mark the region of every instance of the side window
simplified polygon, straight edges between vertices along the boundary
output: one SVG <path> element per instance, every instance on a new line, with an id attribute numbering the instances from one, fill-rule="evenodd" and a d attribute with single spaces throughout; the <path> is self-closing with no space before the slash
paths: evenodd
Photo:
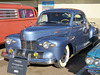
<path id="1" fill-rule="evenodd" d="M 0 19 L 13 19 L 18 18 L 17 12 L 16 9 L 0 9 Z"/>
<path id="2" fill-rule="evenodd" d="M 19 9 L 19 14 L 20 18 L 33 18 L 34 16 L 33 10 L 31 9 Z"/>
<path id="3" fill-rule="evenodd" d="M 47 14 L 43 14 L 40 18 L 39 22 L 48 22 L 48 15 Z"/>
<path id="4" fill-rule="evenodd" d="M 73 25 L 79 25 L 84 24 L 83 16 L 79 14 L 78 14 L 74 16 Z"/>

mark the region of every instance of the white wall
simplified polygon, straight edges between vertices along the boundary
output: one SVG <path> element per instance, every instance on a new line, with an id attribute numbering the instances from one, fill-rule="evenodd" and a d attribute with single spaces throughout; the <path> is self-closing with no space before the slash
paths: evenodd
<path id="1" fill-rule="evenodd" d="M 86 0 L 80 0 L 81 1 L 81 3 L 83 2 L 83 4 L 79 4 L 79 3 L 78 4 L 73 4 L 73 3 L 75 3 L 76 0 L 54 0 L 55 1 L 54 8 L 75 8 L 75 9 L 79 9 L 82 10 L 83 12 L 85 12 L 86 15 L 88 18 L 100 18 L 100 4 L 93 4 L 93 0 L 89 0 L 92 1 L 92 3 L 91 4 L 84 4 L 84 1 L 86 1 Z M 40 14 L 42 12 L 42 1 L 50 1 L 50 0 L 40 0 L 38 1 L 38 14 Z M 98 0 L 95 0 L 97 2 Z M 71 4 L 72 1 L 72 4 Z M 79 1 L 79 0 L 78 0 Z M 88 0 L 87 0 L 88 1 Z"/>
<path id="2" fill-rule="evenodd" d="M 82 10 L 85 14 L 86 14 L 87 18 L 100 18 L 100 4 L 55 4 L 54 8 L 73 8 Z"/>

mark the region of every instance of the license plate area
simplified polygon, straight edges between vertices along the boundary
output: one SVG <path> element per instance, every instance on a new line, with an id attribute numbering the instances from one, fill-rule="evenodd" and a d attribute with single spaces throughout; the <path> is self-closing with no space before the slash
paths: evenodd
<path id="1" fill-rule="evenodd" d="M 8 65 L 8 67 L 7 72 L 10 73 L 20 75 L 26 75 L 27 68 L 28 64 L 28 60 L 24 58 L 10 58 Z"/>

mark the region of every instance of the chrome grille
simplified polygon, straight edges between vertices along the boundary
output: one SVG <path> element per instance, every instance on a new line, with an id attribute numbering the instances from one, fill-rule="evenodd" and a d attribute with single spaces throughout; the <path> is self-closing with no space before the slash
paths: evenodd
<path id="1" fill-rule="evenodd" d="M 36 50 L 37 50 L 37 41 L 21 41 L 21 48 L 23 49 Z"/>
<path id="2" fill-rule="evenodd" d="M 28 50 L 25 52 L 25 56 L 22 55 L 23 51 L 24 50 L 17 49 L 13 49 L 15 52 L 15 57 L 23 57 L 28 58 L 28 54 L 29 54 L 32 56 L 29 58 L 33 59 L 37 57 L 34 57 L 34 52 L 36 51 Z M 37 59 L 43 59 L 43 52 L 38 52 L 37 51 L 38 55 Z"/>

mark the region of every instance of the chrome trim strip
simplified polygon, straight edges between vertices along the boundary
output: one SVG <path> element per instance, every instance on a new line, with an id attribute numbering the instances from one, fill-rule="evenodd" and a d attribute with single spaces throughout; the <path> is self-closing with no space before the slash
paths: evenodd
<path id="1" fill-rule="evenodd" d="M 17 14 L 2 14 L 0 15 L 1 17 L 6 16 L 17 16 Z"/>
<path id="2" fill-rule="evenodd" d="M 88 70 L 88 72 L 98 75 L 96 74 L 100 74 L 100 72 L 97 72 L 92 70 Z"/>
<path id="3" fill-rule="evenodd" d="M 86 69 L 93 70 L 100 70 L 100 68 L 92 67 L 85 66 Z"/>

